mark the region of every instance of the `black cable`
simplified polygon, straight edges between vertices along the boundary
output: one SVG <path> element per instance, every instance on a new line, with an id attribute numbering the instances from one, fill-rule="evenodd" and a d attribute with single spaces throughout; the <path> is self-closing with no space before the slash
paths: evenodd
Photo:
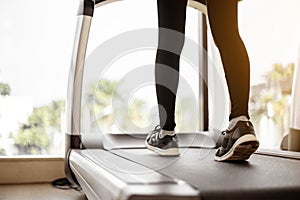
<path id="1" fill-rule="evenodd" d="M 77 190 L 75 191 L 80 191 L 82 188 L 79 186 L 74 185 L 66 178 L 59 178 L 61 179 L 57 179 L 53 181 L 52 182 L 52 186 L 56 187 L 56 188 L 65 190 L 72 189 Z"/>

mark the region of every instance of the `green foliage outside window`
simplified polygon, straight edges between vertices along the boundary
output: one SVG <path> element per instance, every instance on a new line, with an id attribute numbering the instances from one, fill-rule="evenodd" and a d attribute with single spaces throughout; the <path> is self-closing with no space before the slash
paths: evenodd
<path id="1" fill-rule="evenodd" d="M 291 94 L 292 85 L 294 70 L 294 64 L 292 63 L 285 66 L 281 64 L 277 63 L 274 64 L 272 69 L 265 74 L 265 83 L 258 86 L 252 87 L 252 94 L 250 98 L 251 108 L 251 117 L 254 123 L 258 123 L 263 116 L 267 116 L 269 119 L 273 120 L 276 125 L 282 130 L 279 131 L 283 134 L 287 132 L 289 117 L 289 104 L 288 99 Z"/>
<path id="2" fill-rule="evenodd" d="M 11 89 L 9 85 L 4 83 L 0 83 L 0 95 L 2 96 L 6 96 L 10 95 L 11 91 Z"/>
<path id="3" fill-rule="evenodd" d="M 19 127 L 18 133 L 15 139 L 15 144 L 19 150 L 19 154 L 24 154 L 28 155 L 33 154 L 42 154 L 46 153 L 50 145 L 49 132 L 56 131 L 60 131 L 60 116 L 64 109 L 64 101 L 54 101 L 49 104 L 51 105 L 35 108 L 29 117 L 27 123 L 23 124 Z"/>
<path id="4" fill-rule="evenodd" d="M 6 152 L 4 148 L 0 148 L 0 156 L 6 156 Z"/>
<path id="5" fill-rule="evenodd" d="M 123 130 L 129 131 L 135 128 L 130 126 L 133 124 L 128 122 L 134 122 L 137 124 L 143 123 L 146 119 L 145 115 L 141 115 L 141 110 L 145 109 L 145 102 L 141 100 L 136 99 L 128 105 L 129 113 L 130 118 L 128 118 L 128 110 L 123 108 L 129 103 L 123 99 L 122 95 L 118 93 L 115 89 L 117 86 L 118 82 L 111 80 L 104 79 L 91 85 L 90 86 L 84 95 L 85 95 L 87 99 L 84 109 L 88 109 L 90 115 L 91 121 L 90 125 L 92 130 L 97 130 L 97 128 L 100 124 L 101 129 L 105 131 L 110 131 L 112 126 L 115 125 L 116 122 L 113 115 L 113 112 L 117 112 L 119 116 L 123 116 L 121 120 L 117 121 L 120 123 L 117 126 Z M 112 100 L 113 98 L 119 102 L 119 105 L 112 105 Z"/>

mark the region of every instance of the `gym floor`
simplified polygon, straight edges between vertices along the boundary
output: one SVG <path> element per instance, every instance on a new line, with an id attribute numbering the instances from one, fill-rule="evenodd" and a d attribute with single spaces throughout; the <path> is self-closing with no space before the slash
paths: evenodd
<path id="1" fill-rule="evenodd" d="M 66 190 L 58 189 L 54 187 L 50 184 L 44 183 L 46 184 L 32 184 L 10 185 L 0 185 L 0 199 L 3 200 L 16 200 L 20 199 L 25 200 L 87 200 L 82 192 L 71 189 Z"/>

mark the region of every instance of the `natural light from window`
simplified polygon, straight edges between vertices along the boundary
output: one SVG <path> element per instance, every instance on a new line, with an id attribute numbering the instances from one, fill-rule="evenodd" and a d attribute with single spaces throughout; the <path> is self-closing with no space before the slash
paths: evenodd
<path id="1" fill-rule="evenodd" d="M 0 107 L 0 156 L 29 155 L 48 155 L 63 156 L 64 152 L 65 117 L 65 103 L 67 87 L 67 81 L 75 32 L 76 22 L 77 2 L 72 0 L 56 0 L 48 1 L 28 0 L 0 1 L 0 82 L 1 86 Z M 297 66 L 300 41 L 300 0 L 243 0 L 239 6 L 239 22 L 241 35 L 247 47 L 251 63 L 251 97 L 250 102 L 251 116 L 263 148 L 279 148 L 281 138 L 287 133 L 289 124 L 290 94 L 291 78 L 293 74 L 293 68 Z M 126 0 L 97 8 L 92 26 L 88 49 L 88 55 L 99 45 L 114 36 L 127 31 L 144 28 L 157 28 L 156 7 L 156 0 Z M 144 65 L 153 65 L 155 57 L 155 51 L 142 51 L 135 54 L 129 54 L 116 62 L 112 67 L 113 73 L 109 73 L 104 77 L 112 83 L 120 78 L 132 67 Z M 149 108 L 154 107 L 156 99 L 153 86 L 149 86 L 137 92 L 131 102 L 144 100 L 149 107 L 137 107 L 133 104 L 132 120 L 141 127 L 145 126 L 151 122 Z M 198 13 L 193 9 L 189 7 L 187 19 L 187 36 L 198 43 Z M 184 77 L 189 78 L 189 84 L 194 85 L 194 92 L 198 92 L 197 77 L 192 75 L 193 71 L 187 62 L 182 61 L 181 69 Z M 113 124 L 110 118 L 104 118 L 101 122 L 107 130 L 121 130 Z M 212 56 L 218 64 L 218 58 Z M 145 110 L 148 116 L 142 116 Z M 151 94 L 151 98 L 144 94 Z"/>

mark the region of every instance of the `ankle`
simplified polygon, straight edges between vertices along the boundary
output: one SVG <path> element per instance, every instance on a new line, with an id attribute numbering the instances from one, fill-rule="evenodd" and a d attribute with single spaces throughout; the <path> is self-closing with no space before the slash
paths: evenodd
<path id="1" fill-rule="evenodd" d="M 160 133 L 159 134 L 160 137 L 162 138 L 166 136 L 166 135 L 170 135 L 171 136 L 175 135 L 175 131 L 170 131 L 161 129 Z"/>
<path id="2" fill-rule="evenodd" d="M 237 123 L 237 122 L 242 121 L 249 121 L 249 118 L 247 116 L 241 115 L 243 116 L 240 116 L 233 118 L 229 121 L 229 125 L 228 129 L 230 129 L 234 127 Z"/>

